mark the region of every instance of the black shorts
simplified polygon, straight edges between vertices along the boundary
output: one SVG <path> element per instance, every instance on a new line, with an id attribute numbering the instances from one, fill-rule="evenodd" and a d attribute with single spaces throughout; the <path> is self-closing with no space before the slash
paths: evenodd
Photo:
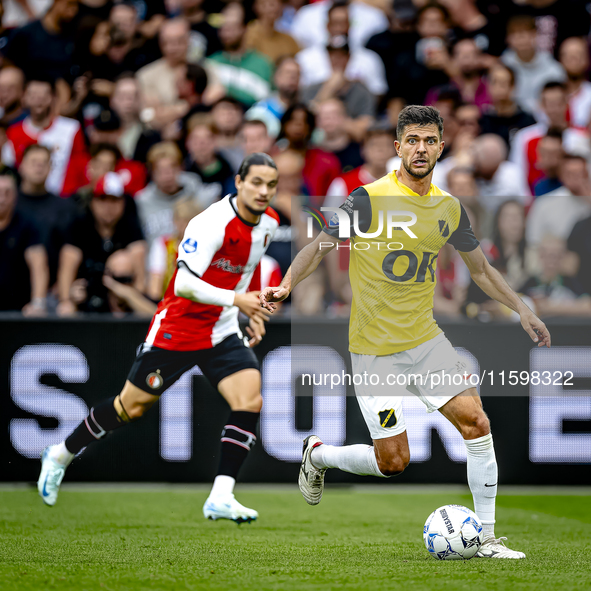
<path id="1" fill-rule="evenodd" d="M 170 387 L 187 371 L 197 365 L 208 380 L 216 389 L 220 381 L 226 377 L 242 370 L 251 368 L 259 370 L 258 360 L 251 348 L 246 347 L 238 335 L 234 333 L 212 348 L 194 351 L 176 351 L 144 346 L 141 348 L 129 373 L 128 380 L 137 387 L 150 394 L 159 396 Z"/>

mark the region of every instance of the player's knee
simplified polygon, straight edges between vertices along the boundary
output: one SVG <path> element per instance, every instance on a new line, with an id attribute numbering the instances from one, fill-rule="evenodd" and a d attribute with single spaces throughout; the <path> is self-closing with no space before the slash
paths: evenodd
<path id="1" fill-rule="evenodd" d="M 249 412 L 260 413 L 262 408 L 263 402 L 262 397 L 260 393 L 255 393 L 257 394 L 243 396 L 236 400 L 232 405 L 232 410 L 237 411 L 245 411 Z"/>
<path id="2" fill-rule="evenodd" d="M 149 410 L 149 406 L 138 402 L 134 402 L 136 403 L 128 404 L 129 408 L 126 407 L 126 411 L 130 421 L 134 421 L 140 418 Z"/>
<path id="3" fill-rule="evenodd" d="M 475 439 L 487 435 L 490 431 L 490 422 L 484 411 L 480 410 L 465 418 L 461 424 L 461 431 L 464 439 Z"/>
<path id="4" fill-rule="evenodd" d="M 254 412 L 256 412 L 260 413 L 262 409 L 263 404 L 263 400 L 261 394 L 259 394 L 254 398 L 253 403 Z"/>
<path id="5" fill-rule="evenodd" d="M 253 412 L 260 413 L 262 408 L 263 402 L 262 396 L 259 392 L 258 394 L 250 399 L 248 403 L 248 407 L 251 412 Z"/>
<path id="6" fill-rule="evenodd" d="M 395 476 L 401 474 L 405 469 L 410 461 L 410 457 L 409 453 L 400 454 L 402 455 L 382 459 L 378 457 L 378 468 L 383 475 L 387 477 Z"/>

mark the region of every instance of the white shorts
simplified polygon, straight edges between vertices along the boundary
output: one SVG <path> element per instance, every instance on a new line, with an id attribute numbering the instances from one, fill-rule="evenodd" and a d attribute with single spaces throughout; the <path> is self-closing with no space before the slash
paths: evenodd
<path id="1" fill-rule="evenodd" d="M 434 412 L 456 396 L 471 387 L 468 381 L 467 366 L 443 333 L 412 349 L 385 356 L 366 355 L 351 353 L 353 374 L 366 376 L 360 385 L 354 385 L 358 402 L 371 436 L 375 440 L 394 436 L 403 433 L 406 429 L 402 408 L 402 398 L 410 393 L 416 396 L 425 404 L 427 412 Z M 369 382 L 373 379 L 373 385 Z"/>

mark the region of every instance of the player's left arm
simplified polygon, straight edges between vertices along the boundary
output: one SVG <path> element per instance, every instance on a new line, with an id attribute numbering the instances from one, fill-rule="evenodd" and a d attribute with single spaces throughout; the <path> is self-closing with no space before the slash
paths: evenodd
<path id="1" fill-rule="evenodd" d="M 479 246 L 468 252 L 460 251 L 460 255 L 466 264 L 473 280 L 488 296 L 513 310 L 519 314 L 522 326 L 537 345 L 551 347 L 551 339 L 550 334 L 546 326 L 509 286 L 500 273 L 489 264 L 481 248 Z"/>

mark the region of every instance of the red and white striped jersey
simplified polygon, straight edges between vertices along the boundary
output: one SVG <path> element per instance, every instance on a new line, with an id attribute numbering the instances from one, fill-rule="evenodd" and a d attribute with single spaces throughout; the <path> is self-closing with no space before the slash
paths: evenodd
<path id="1" fill-rule="evenodd" d="M 41 129 L 33 125 L 29 117 L 9 127 L 7 131 L 7 141 L 2 150 L 2 160 L 7 166 L 19 167 L 25 150 L 29 145 L 38 144 L 47 147 L 51 152 L 51 168 L 45 184 L 47 191 L 61 196 L 72 155 L 86 153 L 86 147 L 80 123 L 73 119 L 60 116 L 56 116 L 47 128 Z"/>
<path id="2" fill-rule="evenodd" d="M 178 261 L 183 261 L 189 270 L 212 286 L 245 294 L 262 258 L 279 224 L 279 217 L 273 209 L 267 208 L 257 225 L 246 222 L 239 216 L 236 207 L 236 195 L 231 195 L 214 204 L 190 221 L 179 248 Z M 177 270 L 173 276 L 153 319 L 146 340 L 146 344 L 169 350 L 189 351 L 212 348 L 230 335 L 239 333 L 238 308 L 234 306 L 224 307 L 198 303 L 175 295 L 174 288 Z"/>

